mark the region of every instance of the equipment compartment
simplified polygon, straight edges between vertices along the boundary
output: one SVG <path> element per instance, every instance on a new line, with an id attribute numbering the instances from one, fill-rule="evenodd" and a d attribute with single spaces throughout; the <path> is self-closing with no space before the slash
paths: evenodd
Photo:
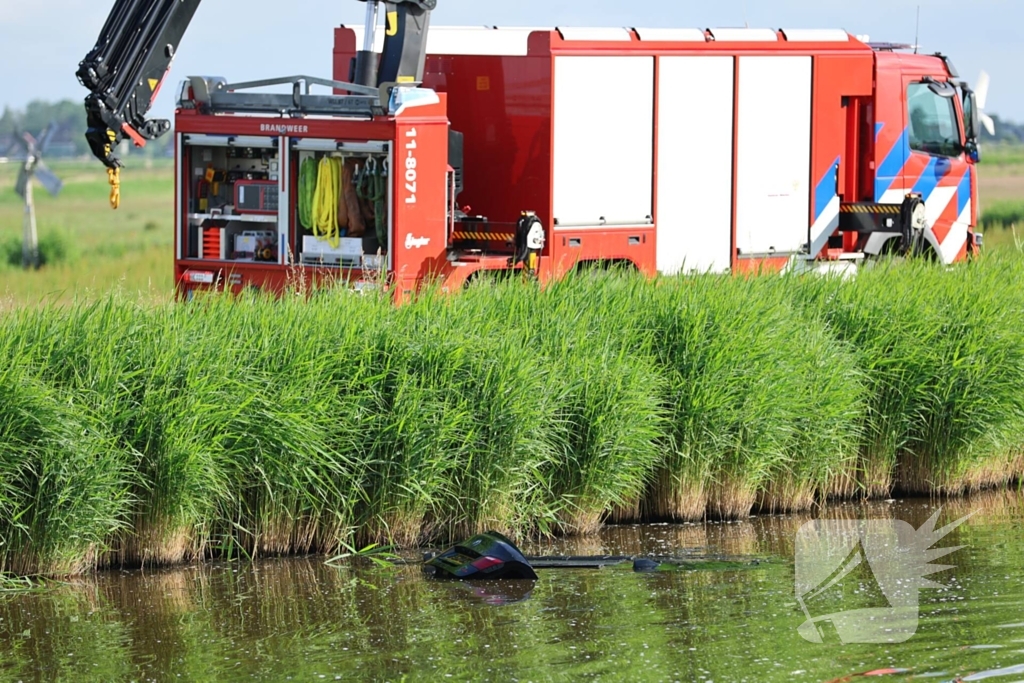
<path id="1" fill-rule="evenodd" d="M 297 142 L 291 162 L 297 171 L 296 204 L 292 220 L 296 228 L 295 247 L 299 254 L 299 262 L 304 265 L 350 269 L 378 270 L 387 263 L 390 230 L 391 178 L 388 145 L 382 143 L 358 145 L 319 140 Z"/>
<path id="2" fill-rule="evenodd" d="M 184 166 L 185 201 L 187 212 L 182 256 L 193 259 L 278 263 L 280 161 L 277 140 L 273 138 L 243 138 L 236 136 L 185 136 L 186 159 Z"/>

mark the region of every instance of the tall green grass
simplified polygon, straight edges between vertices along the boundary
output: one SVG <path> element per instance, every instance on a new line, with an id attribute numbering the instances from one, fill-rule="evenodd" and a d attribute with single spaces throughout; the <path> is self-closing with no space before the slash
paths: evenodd
<path id="1" fill-rule="evenodd" d="M 844 484 L 853 474 L 862 388 L 858 374 L 846 349 L 828 336 L 819 321 L 797 309 L 791 300 L 792 283 L 776 277 L 737 278 L 707 275 L 664 282 L 652 289 L 651 324 L 658 339 L 659 364 L 668 376 L 669 392 L 666 401 L 673 415 L 671 447 L 650 500 L 649 514 L 658 519 L 700 519 L 706 514 L 730 519 L 748 515 L 759 498 L 763 507 L 785 510 L 806 508 L 818 494 Z"/>
<path id="2" fill-rule="evenodd" d="M 0 572 L 67 574 L 102 565 L 169 564 L 215 556 L 327 553 L 364 544 L 441 542 L 490 527 L 518 535 L 588 533 L 607 520 L 738 518 L 757 510 L 798 511 L 825 499 L 902 492 L 953 493 L 1007 483 L 1024 472 L 1024 294 L 1012 284 L 1024 280 L 1024 260 L 1006 254 L 952 269 L 917 263 L 884 263 L 849 280 L 769 276 L 646 279 L 629 273 L 582 274 L 542 288 L 522 281 L 482 281 L 456 296 L 429 289 L 397 308 L 385 296 L 334 290 L 282 296 L 201 297 L 187 304 L 144 306 L 115 294 L 93 303 L 16 310 L 0 316 Z"/>
<path id="3" fill-rule="evenodd" d="M 630 511 L 625 515 L 634 517 L 663 457 L 668 415 L 663 399 L 666 383 L 654 356 L 655 333 L 647 318 L 651 283 L 628 274 L 612 273 L 583 273 L 554 284 L 541 294 L 530 287 L 477 287 L 465 298 L 490 318 L 495 310 L 503 311 L 501 327 L 493 332 L 505 336 L 515 329 L 534 364 L 531 372 L 541 379 L 543 389 L 530 399 L 535 402 L 545 401 L 544 418 L 550 430 L 555 457 L 541 469 L 548 513 L 558 531 L 572 533 L 595 531 L 611 511 Z"/>
<path id="4" fill-rule="evenodd" d="M 488 525 L 511 532 L 529 526 L 538 516 L 539 485 L 534 473 L 553 457 L 543 376 L 533 372 L 532 358 L 514 335 L 501 335 L 481 309 L 430 292 L 417 303 L 397 310 L 384 328 L 376 353 L 381 369 L 379 420 L 370 436 L 372 440 L 370 498 L 365 521 L 375 541 L 385 536 L 407 543 L 474 532 Z"/>
<path id="5" fill-rule="evenodd" d="M 1024 432 L 1024 392 L 1020 391 L 1024 377 L 1024 310 L 1016 284 L 1024 272 L 1019 256 L 997 256 L 947 270 L 928 263 L 884 263 L 861 273 L 853 283 L 836 280 L 805 280 L 795 291 L 829 325 L 835 336 L 855 349 L 868 389 L 868 406 L 863 418 L 865 436 L 861 450 L 860 483 L 869 496 L 881 496 L 897 490 L 907 493 L 955 493 L 1005 482 L 1020 474 L 1009 460 L 1019 449 Z"/>
<path id="6" fill-rule="evenodd" d="M 94 565 L 105 541 L 126 522 L 124 512 L 129 502 L 126 469 L 110 449 L 111 443 L 101 426 L 77 410 L 73 398 L 62 396 L 29 369 L 14 364 L 0 368 L 0 567 L 14 574 L 76 574 Z"/>

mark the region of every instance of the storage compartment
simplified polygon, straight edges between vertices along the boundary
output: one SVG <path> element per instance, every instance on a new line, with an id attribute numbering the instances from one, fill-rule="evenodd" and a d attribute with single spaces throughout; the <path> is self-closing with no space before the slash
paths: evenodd
<path id="1" fill-rule="evenodd" d="M 654 112 L 654 58 L 646 56 L 561 56 L 555 59 L 553 180 L 554 222 L 562 228 L 570 227 L 616 225 L 647 225 L 652 223 Z M 628 103 L 605 104 L 597 94 L 606 89 L 608 83 L 629 83 Z"/>
<path id="2" fill-rule="evenodd" d="M 739 62 L 736 169 L 736 248 L 741 256 L 789 255 L 807 249 L 810 206 L 811 146 L 812 61 L 810 56 L 741 56 Z"/>
<path id="3" fill-rule="evenodd" d="M 201 223 L 192 225 L 190 231 L 190 243 L 196 246 L 188 253 L 188 258 L 199 258 L 208 260 L 245 261 L 252 262 L 277 263 L 278 235 L 274 230 L 253 229 L 251 224 L 240 220 L 204 219 Z"/>
<path id="4" fill-rule="evenodd" d="M 301 264 L 352 269 L 376 269 L 387 262 L 389 236 L 391 232 L 391 178 L 388 148 L 385 143 L 345 144 L 327 140 L 309 140 L 295 143 L 292 159 L 298 174 L 297 198 L 293 221 L 297 233 L 296 246 L 299 250 Z"/>
<path id="5" fill-rule="evenodd" d="M 184 140 L 187 151 L 184 171 L 187 209 L 183 254 L 185 258 L 215 260 L 278 263 L 280 162 L 277 140 L 270 138 L 248 138 L 236 136 L 185 135 Z"/>
<path id="6" fill-rule="evenodd" d="M 658 271 L 669 276 L 682 272 L 727 272 L 731 266 L 733 198 L 732 186 L 733 164 L 734 60 L 733 56 L 667 56 L 659 58 L 658 108 L 662 122 L 658 129 L 658 157 L 661 161 L 658 169 L 656 262 Z"/>
<path id="7" fill-rule="evenodd" d="M 385 142 L 341 142 L 329 139 L 199 135 L 185 134 L 183 164 L 186 214 L 181 256 L 187 259 L 284 264 L 294 263 L 337 268 L 377 270 L 388 265 L 388 243 L 392 228 L 391 199 L 390 145 Z M 287 143 L 287 157 L 281 157 L 281 144 Z"/>

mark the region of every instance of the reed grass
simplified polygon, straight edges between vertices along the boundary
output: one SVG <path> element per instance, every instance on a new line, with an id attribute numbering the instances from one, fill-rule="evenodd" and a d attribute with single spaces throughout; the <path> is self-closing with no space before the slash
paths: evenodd
<path id="1" fill-rule="evenodd" d="M 762 507 L 783 510 L 806 508 L 819 492 L 850 476 L 862 390 L 856 369 L 846 351 L 826 334 L 820 322 L 796 309 L 791 299 L 791 283 L 775 277 L 737 278 L 707 275 L 678 281 L 667 281 L 655 289 L 652 324 L 659 338 L 660 363 L 670 377 L 669 403 L 675 424 L 671 450 L 651 498 L 650 516 L 678 520 L 746 517 L 759 500 Z"/>
<path id="2" fill-rule="evenodd" d="M 8 365 L 0 369 L 0 568 L 16 575 L 80 573 L 94 566 L 105 539 L 118 531 L 125 522 L 124 511 L 128 498 L 125 467 L 109 451 L 110 441 L 100 426 L 76 408 L 74 403 L 46 386 L 31 370 L 15 365 Z"/>
<path id="3" fill-rule="evenodd" d="M 579 273 L 549 287 L 540 297 L 524 287 L 474 292 L 482 305 L 491 308 L 508 293 L 520 300 L 509 308 L 518 313 L 508 321 L 525 331 L 531 354 L 540 361 L 552 404 L 547 419 L 554 424 L 556 457 L 543 471 L 545 492 L 558 531 L 565 533 L 588 533 L 597 530 L 606 516 L 630 510 L 637 517 L 641 501 L 663 457 L 668 414 L 663 401 L 665 383 L 654 356 L 655 335 L 645 315 L 651 288 L 646 280 L 616 271 Z"/>
<path id="4" fill-rule="evenodd" d="M 406 543 L 480 531 L 488 526 L 511 532 L 531 526 L 535 518 L 540 484 L 535 472 L 553 457 L 543 374 L 536 373 L 533 360 L 516 335 L 503 335 L 496 329 L 494 316 L 471 301 L 454 301 L 430 291 L 413 304 L 398 310 L 384 331 L 379 356 L 385 364 L 381 395 L 384 404 L 372 451 L 371 496 L 367 523 L 372 532 L 364 541 L 390 540 Z"/>
<path id="5" fill-rule="evenodd" d="M 1020 258 L 995 256 L 967 266 L 948 269 L 925 263 L 888 262 L 862 273 L 853 284 L 834 280 L 807 280 L 798 291 L 829 324 L 834 334 L 857 351 L 869 392 L 869 404 L 864 416 L 865 439 L 861 451 L 861 484 L 869 497 L 885 496 L 896 490 L 906 493 L 957 494 L 975 488 L 1002 483 L 1015 476 L 1008 470 L 1023 432 L 1024 393 L 1020 392 L 1024 354 L 1019 296 L 1010 283 L 1020 276 Z"/>
<path id="6" fill-rule="evenodd" d="M 1024 280 L 1024 260 L 1008 252 L 952 269 L 921 263 L 886 262 L 850 280 L 769 276 L 731 277 L 709 275 L 651 280 L 624 272 L 585 273 L 542 288 L 522 281 L 482 281 L 457 296 L 429 288 L 398 308 L 382 295 L 329 290 L 269 296 L 201 297 L 187 304 L 144 305 L 116 293 L 97 301 L 14 310 L 0 316 L 0 572 L 71 574 L 99 565 L 171 564 L 211 557 L 326 553 L 373 543 L 408 545 L 448 540 L 491 527 L 521 537 L 589 533 L 606 521 L 735 519 L 757 510 L 800 511 L 828 498 L 915 493 L 952 494 L 1019 481 L 1024 465 L 1024 294 L 1011 284 Z"/>

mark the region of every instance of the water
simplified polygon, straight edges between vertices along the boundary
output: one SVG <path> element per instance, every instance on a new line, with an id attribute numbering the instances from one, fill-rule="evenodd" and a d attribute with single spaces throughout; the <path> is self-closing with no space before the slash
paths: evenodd
<path id="1" fill-rule="evenodd" d="M 175 570 L 112 572 L 33 593 L 0 595 L 0 680 L 204 681 L 281 680 L 468 680 L 831 681 L 879 669 L 907 669 L 886 680 L 962 680 L 1024 681 L 1024 498 L 1003 494 L 947 504 L 941 521 L 950 521 L 970 512 L 978 513 L 940 545 L 967 545 L 947 561 L 957 567 L 936 576 L 948 588 L 922 591 L 920 628 L 908 643 L 879 645 L 810 644 L 796 631 L 805 619 L 794 595 L 794 538 L 807 517 L 770 517 L 729 524 L 612 527 L 595 538 L 535 545 L 525 549 L 532 554 L 713 554 L 763 560 L 755 567 L 635 575 L 629 568 L 542 571 L 537 583 L 467 585 L 426 580 L 415 567 L 380 568 L 364 561 L 337 568 L 313 559 L 214 564 Z M 926 501 L 832 507 L 824 516 L 899 518 L 919 527 L 936 507 Z"/>

